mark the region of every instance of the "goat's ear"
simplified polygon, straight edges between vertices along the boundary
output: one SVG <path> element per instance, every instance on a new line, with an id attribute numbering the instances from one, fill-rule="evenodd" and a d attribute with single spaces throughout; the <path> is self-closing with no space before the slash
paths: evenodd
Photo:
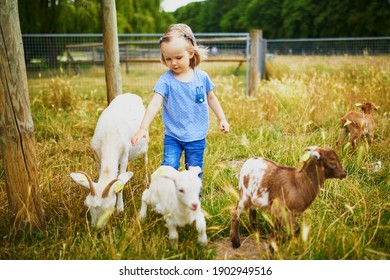
<path id="1" fill-rule="evenodd" d="M 117 181 L 112 185 L 111 189 L 113 189 L 115 193 L 117 193 L 123 190 L 124 186 L 124 184 L 119 180 Z"/>
<path id="2" fill-rule="evenodd" d="M 123 190 L 125 184 L 132 178 L 133 174 L 133 172 L 127 172 L 123 173 L 118 176 L 118 180 L 111 186 L 111 190 L 112 188 L 116 194 L 117 193 Z"/>
<path id="3" fill-rule="evenodd" d="M 157 176 L 159 176 L 167 178 L 172 180 L 175 181 L 180 173 L 180 172 L 172 167 L 166 166 L 162 166 L 158 169 L 157 174 Z"/>
<path id="4" fill-rule="evenodd" d="M 377 110 L 381 107 L 374 104 L 373 105 L 375 110 Z"/>
<path id="5" fill-rule="evenodd" d="M 197 175 L 199 175 L 202 171 L 202 169 L 198 166 L 191 166 L 187 169 L 192 172 L 193 172 Z"/>
<path id="6" fill-rule="evenodd" d="M 358 107 L 362 107 L 363 104 L 359 103 L 356 103 L 355 106 Z"/>
<path id="7" fill-rule="evenodd" d="M 78 184 L 89 189 L 90 187 L 90 185 L 87 176 L 85 174 L 78 172 L 72 172 L 70 175 L 73 180 Z"/>
<path id="8" fill-rule="evenodd" d="M 310 158 L 311 151 L 306 151 L 300 158 L 300 162 L 307 162 Z"/>
<path id="9" fill-rule="evenodd" d="M 128 171 L 130 172 L 126 172 L 119 175 L 118 178 L 122 183 L 123 185 L 127 183 L 132 177 L 134 174 L 135 173 Z"/>

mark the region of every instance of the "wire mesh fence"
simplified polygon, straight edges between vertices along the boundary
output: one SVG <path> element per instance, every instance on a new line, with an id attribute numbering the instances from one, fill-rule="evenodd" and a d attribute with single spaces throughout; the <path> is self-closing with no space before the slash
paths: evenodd
<path id="1" fill-rule="evenodd" d="M 366 37 L 364 38 L 337 38 L 315 39 L 290 39 L 266 40 L 267 44 L 267 51 L 275 55 L 386 55 L 390 54 L 390 37 Z"/>
<path id="2" fill-rule="evenodd" d="M 103 39 L 102 34 L 78 34 L 74 35 L 58 34 L 53 35 L 43 34 L 23 35 L 23 40 L 28 78 L 32 84 L 36 78 L 49 78 L 61 75 L 84 77 L 88 77 L 91 83 L 95 83 L 104 86 L 104 62 Z M 344 38 L 263 40 L 262 46 L 266 50 L 261 52 L 266 56 L 259 58 L 259 63 L 277 56 L 292 55 L 383 55 L 388 56 L 390 52 L 390 37 L 369 38 Z M 160 53 L 158 41 L 162 34 L 119 34 L 119 47 L 122 79 L 127 90 L 134 91 L 141 90 L 150 91 L 158 77 L 167 69 L 160 61 Z M 209 47 L 209 58 L 201 63 L 200 67 L 209 73 L 210 77 L 234 75 L 241 79 L 247 93 L 249 75 L 248 70 L 249 61 L 250 37 L 249 33 L 200 33 L 195 35 L 199 44 Z M 83 79 L 79 79 L 80 83 L 84 83 Z"/>

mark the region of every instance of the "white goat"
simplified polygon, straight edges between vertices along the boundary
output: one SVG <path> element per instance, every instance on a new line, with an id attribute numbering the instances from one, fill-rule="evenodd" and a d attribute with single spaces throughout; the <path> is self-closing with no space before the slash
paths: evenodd
<path id="1" fill-rule="evenodd" d="M 201 171 L 201 167 L 190 167 L 189 169 L 180 172 L 169 166 L 161 166 L 152 174 L 150 187 L 143 192 L 141 209 L 139 215 L 140 219 L 145 219 L 147 211 L 147 205 L 151 205 L 155 211 L 163 215 L 169 232 L 169 238 L 172 242 L 178 239 L 177 226 L 183 226 L 195 222 L 198 233 L 198 243 L 207 244 L 206 225 L 205 219 L 201 209 L 201 204 L 199 199 L 199 195 L 201 190 L 201 179 L 197 176 Z"/>
<path id="2" fill-rule="evenodd" d="M 249 215 L 251 225 L 253 226 L 256 218 L 256 208 L 270 211 L 276 218 L 277 225 L 290 225 L 295 224 L 295 216 L 301 215 L 312 203 L 320 191 L 320 187 L 327 178 L 337 178 L 341 179 L 346 177 L 346 173 L 333 149 L 329 148 L 311 147 L 306 149 L 304 166 L 300 170 L 290 167 L 280 166 L 270 160 L 263 158 L 252 158 L 247 160 L 242 167 L 239 176 L 239 201 L 237 205 L 236 211 L 233 216 L 231 228 L 231 236 L 232 246 L 236 248 L 240 247 L 239 218 L 242 213 L 248 208 L 250 208 Z"/>
<path id="3" fill-rule="evenodd" d="M 80 185 L 90 189 L 90 192 L 85 200 L 85 204 L 88 208 L 91 216 L 91 224 L 100 227 L 104 226 L 114 210 L 115 204 L 117 210 L 121 212 L 124 210 L 123 196 L 122 192 L 123 186 L 132 176 L 133 172 L 126 172 L 128 161 L 133 160 L 141 154 L 145 155 L 145 166 L 147 163 L 147 153 L 148 145 L 146 139 L 142 139 L 137 145 L 133 146 L 130 141 L 132 137 L 140 126 L 145 110 L 142 100 L 138 95 L 127 93 L 116 96 L 102 113 L 98 120 L 93 137 L 91 142 L 91 146 L 94 151 L 99 174 L 99 178 L 97 183 L 93 182 L 89 175 L 83 172 L 75 172 L 70 174 L 74 181 Z"/>

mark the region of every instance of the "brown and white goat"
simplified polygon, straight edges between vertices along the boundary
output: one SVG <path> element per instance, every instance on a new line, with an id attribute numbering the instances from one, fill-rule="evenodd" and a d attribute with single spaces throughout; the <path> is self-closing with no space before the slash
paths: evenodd
<path id="1" fill-rule="evenodd" d="M 310 147 L 306 149 L 307 153 L 307 159 L 300 170 L 292 167 L 281 166 L 268 159 L 256 157 L 247 160 L 242 167 L 239 176 L 239 201 L 235 212 L 233 215 L 231 227 L 231 241 L 234 248 L 240 248 L 239 218 L 246 209 L 250 208 L 249 213 L 250 222 L 253 227 L 256 217 L 256 208 L 270 211 L 272 215 L 276 218 L 277 225 L 295 224 L 295 217 L 303 213 L 312 203 L 320 191 L 320 187 L 327 178 L 337 178 L 341 179 L 346 177 L 346 171 L 340 163 L 335 151 L 330 148 Z"/>
<path id="2" fill-rule="evenodd" d="M 363 112 L 359 112 L 353 111 L 349 112 L 341 118 L 341 123 L 339 137 L 337 142 L 337 146 L 342 145 L 347 137 L 348 133 L 350 133 L 350 137 L 349 141 L 354 149 L 356 145 L 358 139 L 362 137 L 363 135 L 367 136 L 368 142 L 371 143 L 373 139 L 375 129 L 375 125 L 373 117 L 373 112 L 378 108 L 372 103 L 366 103 L 364 104 L 356 104 L 356 106 L 361 108 Z"/>

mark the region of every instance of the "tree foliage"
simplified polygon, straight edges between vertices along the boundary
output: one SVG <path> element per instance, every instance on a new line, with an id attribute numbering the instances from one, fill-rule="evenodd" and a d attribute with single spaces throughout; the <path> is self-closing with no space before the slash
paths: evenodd
<path id="1" fill-rule="evenodd" d="M 18 3 L 22 33 L 26 34 L 41 33 L 66 33 L 102 33 L 102 18 L 100 1 L 96 0 L 19 0 Z M 146 1 L 140 0 L 116 0 L 117 18 L 118 33 L 146 33 L 163 32 L 173 21 L 173 14 L 162 11 L 160 7 L 162 0 L 150 0 Z"/>
<path id="2" fill-rule="evenodd" d="M 388 36 L 390 28 L 390 0 L 347 0 L 343 1 L 333 0 L 297 0 L 293 1 L 285 0 L 233 0 L 229 1 L 215 0 L 206 0 L 202 2 L 196 2 L 180 8 L 174 12 L 176 21 L 187 23 L 192 27 L 195 32 L 248 32 L 252 29 L 262 29 L 265 38 L 307 38 L 330 37 Z"/>
<path id="3" fill-rule="evenodd" d="M 262 29 L 265 38 L 304 38 L 337 37 L 388 36 L 390 28 L 390 0 L 347 0 L 343 1 L 335 0 L 235 0 L 206 0 L 188 4 L 171 13 L 164 12 L 161 8 L 161 0 L 116 0 L 118 33 L 163 33 L 171 23 L 178 22 L 188 23 L 195 32 L 248 32 L 252 29 Z M 96 0 L 19 0 L 19 8 L 22 33 L 101 33 L 101 16 L 100 1 Z"/>

